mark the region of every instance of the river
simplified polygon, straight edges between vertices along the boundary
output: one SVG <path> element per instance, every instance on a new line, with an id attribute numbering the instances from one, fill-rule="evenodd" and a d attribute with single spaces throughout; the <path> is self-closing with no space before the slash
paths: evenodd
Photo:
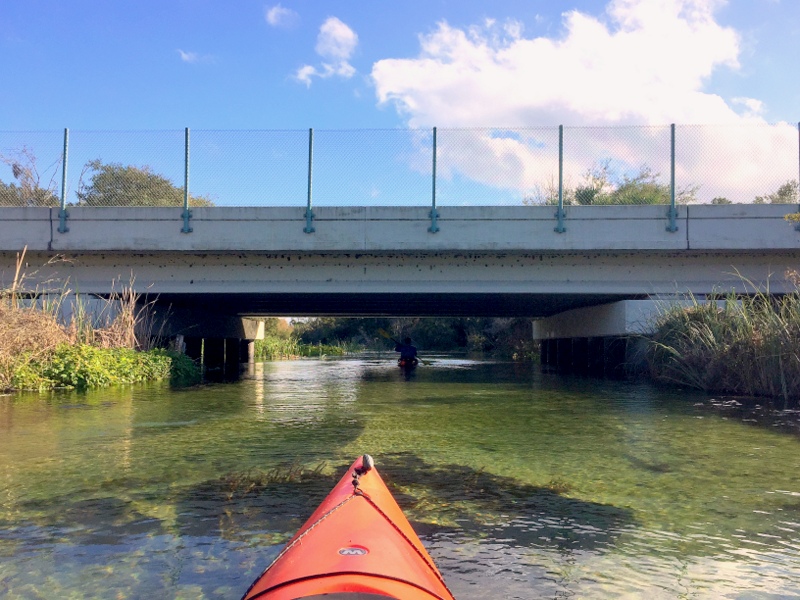
<path id="1" fill-rule="evenodd" d="M 386 355 L 257 364 L 243 381 L 173 391 L 166 383 L 47 395 L 19 394 L 0 397 L 0 597 L 9 599 L 54 598 L 238 598 L 359 454 L 369 452 L 459 600 L 558 598 L 800 598 L 800 414 L 795 410 L 660 388 L 643 383 L 587 379 L 540 372 L 539 366 L 440 357 L 405 378 Z"/>

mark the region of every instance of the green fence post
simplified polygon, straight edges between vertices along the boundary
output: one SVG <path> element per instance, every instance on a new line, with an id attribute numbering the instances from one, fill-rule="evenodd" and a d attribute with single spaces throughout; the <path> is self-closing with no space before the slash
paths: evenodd
<path id="1" fill-rule="evenodd" d="M 798 195 L 800 196 L 800 123 L 799 121 L 797 125 L 798 133 Z M 800 231 L 800 221 L 795 226 L 795 230 Z M 798 196 L 798 213 L 800 213 L 800 198 Z"/>
<path id="2" fill-rule="evenodd" d="M 558 207 L 555 215 L 558 221 L 557 225 L 554 230 L 556 233 L 563 233 L 567 230 L 564 225 L 565 212 L 563 208 L 563 125 L 559 125 L 558 136 L 559 141 L 558 152 Z"/>
<path id="3" fill-rule="evenodd" d="M 182 218 L 183 216 L 183 226 L 181 230 L 182 233 L 190 233 L 194 230 L 190 226 L 190 221 L 192 214 L 189 208 L 189 175 L 190 153 L 190 131 L 188 127 L 185 130 L 185 162 L 184 185 L 184 200 Z"/>
<path id="4" fill-rule="evenodd" d="M 679 230 L 676 222 L 677 218 L 676 199 L 675 172 L 676 153 L 675 152 L 675 123 L 670 125 L 670 151 L 671 155 L 670 162 L 670 207 L 667 213 L 669 220 L 666 230 L 670 232 L 675 232 Z"/>
<path id="5" fill-rule="evenodd" d="M 66 222 L 69 215 L 66 209 L 67 179 L 68 153 L 69 130 L 65 127 L 64 131 L 62 165 L 62 174 L 61 191 L 59 217 L 59 222 L 58 233 L 65 233 L 69 231 Z"/>
<path id="6" fill-rule="evenodd" d="M 308 234 L 313 233 L 316 229 L 312 226 L 314 215 L 312 208 L 312 182 L 313 160 L 313 128 L 309 128 L 308 155 L 308 170 L 307 193 L 307 205 L 305 214 L 306 220 L 306 225 L 303 231 Z"/>
<path id="7" fill-rule="evenodd" d="M 428 230 L 431 233 L 437 233 L 439 229 L 437 220 L 439 216 L 436 205 L 436 183 L 437 175 L 436 171 L 437 167 L 437 128 L 433 127 L 432 162 L 432 208 L 429 214 L 431 220 L 431 224 Z"/>

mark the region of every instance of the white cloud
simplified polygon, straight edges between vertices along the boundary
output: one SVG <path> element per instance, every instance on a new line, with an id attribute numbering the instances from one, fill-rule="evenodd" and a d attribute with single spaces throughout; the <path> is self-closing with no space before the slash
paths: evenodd
<path id="1" fill-rule="evenodd" d="M 265 18 L 268 24 L 274 27 L 290 27 L 294 25 L 299 18 L 298 13 L 290 9 L 284 7 L 280 4 L 279 4 L 265 8 Z"/>
<path id="2" fill-rule="evenodd" d="M 193 52 L 186 52 L 178 48 L 178 52 L 182 61 L 189 63 L 193 63 L 197 62 L 198 58 L 197 54 Z"/>
<path id="3" fill-rule="evenodd" d="M 349 60 L 353 53 L 358 42 L 358 37 L 354 31 L 342 21 L 335 17 L 329 17 L 320 28 L 316 46 L 316 52 L 324 58 L 334 61 L 345 61 Z"/>
<path id="4" fill-rule="evenodd" d="M 712 11 L 721 4 L 719 0 L 614 0 L 607 6 L 605 20 L 574 10 L 564 14 L 565 34 L 559 39 L 543 37 L 523 38 L 520 23 L 491 23 L 463 30 L 442 22 L 434 32 L 420 37 L 421 51 L 417 58 L 379 60 L 371 71 L 380 103 L 393 102 L 412 124 L 467 125 L 491 123 L 515 124 L 590 123 L 595 124 L 725 120 L 735 115 L 719 97 L 701 92 L 702 83 L 717 67 L 738 67 L 739 38 L 735 31 L 715 23 Z M 457 97 L 457 111 L 451 108 Z"/>
<path id="5" fill-rule="evenodd" d="M 441 21 L 433 32 L 420 36 L 420 53 L 415 58 L 393 58 L 376 61 L 371 72 L 379 104 L 393 105 L 412 127 L 539 126 L 588 126 L 714 123 L 761 124 L 761 128 L 707 128 L 702 139 L 693 135 L 678 140 L 681 156 L 678 170 L 685 183 L 702 183 L 701 195 L 750 195 L 756 185 L 763 193 L 793 172 L 787 165 L 789 128 L 765 126 L 759 117 L 764 106 L 754 98 L 727 101 L 703 88 L 711 75 L 720 68 L 739 69 L 740 35 L 715 21 L 715 13 L 726 0 L 610 0 L 603 15 L 593 16 L 575 9 L 563 14 L 563 33 L 558 37 L 523 37 L 523 26 L 515 21 L 500 23 L 488 19 L 480 25 L 462 29 Z M 506 187 L 525 193 L 553 174 L 554 132 L 508 133 L 495 129 L 459 133 L 458 151 L 445 156 L 447 133 L 441 133 L 443 159 L 439 164 L 444 177 L 460 174 L 487 185 Z M 610 158 L 631 168 L 644 164 L 643 151 L 655 172 L 668 173 L 663 167 L 663 155 L 669 156 L 669 128 L 634 128 L 605 136 L 591 131 L 569 131 L 569 145 L 565 142 L 565 159 L 576 177 L 591 166 L 591 161 Z M 747 188 L 745 173 L 760 173 Z M 753 159 L 755 149 L 764 152 L 763 158 Z"/>
<path id="6" fill-rule="evenodd" d="M 195 52 L 180 50 L 182 49 L 177 49 L 181 60 L 186 63 L 192 64 L 203 63 L 212 63 L 216 61 L 215 57 L 212 55 L 202 55 Z"/>
<path id="7" fill-rule="evenodd" d="M 312 82 L 312 77 L 317 76 L 318 74 L 316 69 L 312 66 L 308 65 L 303 65 L 295 74 L 295 78 L 299 81 L 306 84 L 308 86 L 310 86 Z"/>
<path id="8" fill-rule="evenodd" d="M 745 97 L 736 97 L 731 99 L 731 102 L 735 105 L 742 106 L 745 110 L 745 116 L 756 117 L 762 114 L 764 110 L 764 104 L 761 100 Z"/>
<path id="9" fill-rule="evenodd" d="M 346 78 L 350 78 L 357 72 L 349 62 L 358 44 L 358 36 L 350 27 L 336 17 L 329 17 L 321 26 L 318 34 L 315 49 L 317 53 L 323 60 L 320 66 L 302 65 L 294 75 L 297 80 L 310 86 L 313 77 L 327 78 L 335 76 Z"/>

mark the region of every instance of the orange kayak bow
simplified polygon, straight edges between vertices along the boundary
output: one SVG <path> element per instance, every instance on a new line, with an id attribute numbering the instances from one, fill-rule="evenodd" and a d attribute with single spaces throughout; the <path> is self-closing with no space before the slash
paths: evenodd
<path id="1" fill-rule="evenodd" d="M 244 596 L 242 600 L 296 600 L 300 599 L 357 600 L 454 600 L 439 571 L 373 465 L 372 457 L 365 455 L 358 459 L 273 562 L 254 582 Z"/>

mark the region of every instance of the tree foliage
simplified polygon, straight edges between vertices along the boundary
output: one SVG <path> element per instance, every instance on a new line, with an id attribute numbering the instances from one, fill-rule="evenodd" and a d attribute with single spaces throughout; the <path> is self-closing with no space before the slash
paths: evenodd
<path id="1" fill-rule="evenodd" d="M 754 201 L 755 204 L 791 204 L 800 202 L 800 187 L 797 180 L 790 180 L 779 187 L 775 192 L 761 196 L 757 196 Z"/>
<path id="2" fill-rule="evenodd" d="M 660 180 L 660 174 L 655 172 L 647 165 L 642 165 L 636 173 L 617 174 L 612 167 L 609 160 L 596 163 L 585 172 L 580 183 L 573 187 L 565 184 L 562 194 L 564 205 L 638 205 L 671 204 L 671 186 Z M 552 179 L 537 190 L 533 196 L 524 200 L 525 204 L 536 204 L 555 205 L 558 201 L 558 186 Z M 676 189 L 676 203 L 685 204 L 696 201 L 697 186 L 692 185 Z"/>
<path id="3" fill-rule="evenodd" d="M 530 356 L 533 346 L 530 319 L 522 318 L 455 317 L 451 318 L 343 318 L 323 317 L 294 322 L 294 333 L 303 344 L 330 344 L 338 342 L 349 342 L 365 346 L 373 346 L 377 343 L 382 347 L 391 346 L 391 342 L 386 340 L 378 333 L 379 329 L 386 330 L 396 341 L 410 336 L 421 351 L 465 351 L 496 352 L 507 355 Z"/>
<path id="4" fill-rule="evenodd" d="M 176 186 L 167 178 L 152 171 L 151 167 L 124 166 L 120 163 L 104 163 L 99 159 L 88 162 L 85 166 L 77 194 L 80 206 L 182 206 L 184 201 L 184 189 Z M 191 195 L 188 202 L 193 206 L 212 206 L 213 202 L 208 197 Z M 89 179 L 88 183 L 83 180 L 88 173 Z"/>
<path id="5" fill-rule="evenodd" d="M 11 168 L 12 175 L 16 182 L 8 183 L 0 180 L 0 206 L 37 207 L 50 207 L 59 205 L 60 201 L 56 191 L 56 168 L 50 167 L 51 175 L 49 181 L 43 182 L 43 176 L 39 171 L 36 158 L 30 149 L 23 146 L 20 150 L 7 154 L 0 154 L 0 162 Z"/>

